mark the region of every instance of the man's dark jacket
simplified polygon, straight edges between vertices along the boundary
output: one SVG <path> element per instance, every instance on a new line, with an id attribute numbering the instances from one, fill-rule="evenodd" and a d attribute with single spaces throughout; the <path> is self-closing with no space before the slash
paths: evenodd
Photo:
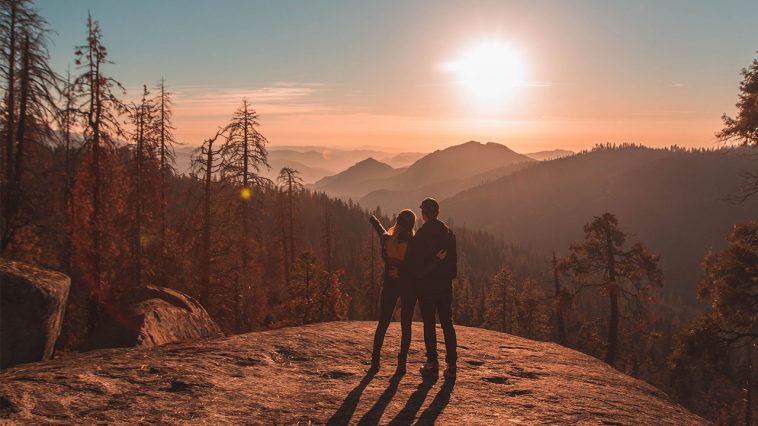
<path id="1" fill-rule="evenodd" d="M 450 283 L 457 275 L 457 254 L 455 237 L 451 230 L 442 222 L 437 219 L 433 219 L 424 223 L 410 242 L 407 257 L 407 265 L 409 274 L 420 288 L 435 287 Z M 447 257 L 440 262 L 435 255 L 442 249 L 447 250 Z"/>

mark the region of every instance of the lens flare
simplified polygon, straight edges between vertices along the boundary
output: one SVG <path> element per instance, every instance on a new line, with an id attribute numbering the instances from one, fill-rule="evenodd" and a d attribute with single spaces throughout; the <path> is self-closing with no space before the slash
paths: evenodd
<path id="1" fill-rule="evenodd" d="M 252 195 L 252 191 L 250 188 L 246 187 L 240 190 L 240 197 L 244 200 L 248 200 L 250 199 Z"/>

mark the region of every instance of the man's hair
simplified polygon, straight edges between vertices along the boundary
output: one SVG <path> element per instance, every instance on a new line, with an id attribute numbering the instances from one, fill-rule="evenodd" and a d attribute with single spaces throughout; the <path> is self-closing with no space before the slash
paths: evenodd
<path id="1" fill-rule="evenodd" d="M 423 214 L 430 218 L 437 218 L 439 211 L 439 205 L 437 201 L 433 198 L 430 197 L 423 200 L 420 207 Z"/>

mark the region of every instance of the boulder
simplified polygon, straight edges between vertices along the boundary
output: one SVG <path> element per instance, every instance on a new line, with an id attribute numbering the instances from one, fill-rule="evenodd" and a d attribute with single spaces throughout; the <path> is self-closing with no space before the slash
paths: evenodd
<path id="1" fill-rule="evenodd" d="M 222 331 L 202 306 L 190 296 L 173 289 L 149 285 L 128 295 L 121 308 L 111 307 L 107 308 L 108 318 L 98 326 L 93 334 L 89 347 L 91 349 L 115 347 L 149 347 L 162 345 L 168 343 L 224 336 Z"/>
<path id="2" fill-rule="evenodd" d="M 21 263 L 0 258 L 0 368 L 5 368 L 17 364 L 46 360 L 52 357 L 56 341 L 59 336 L 70 289 L 70 278 L 64 274 Z"/>

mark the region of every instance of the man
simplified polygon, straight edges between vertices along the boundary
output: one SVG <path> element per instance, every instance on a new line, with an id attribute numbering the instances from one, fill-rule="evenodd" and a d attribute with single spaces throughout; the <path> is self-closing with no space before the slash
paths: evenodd
<path id="1" fill-rule="evenodd" d="M 421 369 L 422 375 L 437 376 L 439 369 L 437 347 L 435 315 L 438 315 L 445 339 L 447 368 L 444 373 L 446 378 L 455 378 L 457 355 L 456 349 L 457 341 L 452 321 L 452 280 L 457 276 L 457 257 L 455 237 L 451 230 L 438 219 L 440 205 L 432 198 L 425 198 L 421 204 L 421 212 L 424 223 L 415 235 L 408 248 L 407 260 L 411 275 L 414 279 L 417 288 L 424 325 L 424 333 L 427 361 Z M 437 254 L 447 251 L 444 257 Z"/>

